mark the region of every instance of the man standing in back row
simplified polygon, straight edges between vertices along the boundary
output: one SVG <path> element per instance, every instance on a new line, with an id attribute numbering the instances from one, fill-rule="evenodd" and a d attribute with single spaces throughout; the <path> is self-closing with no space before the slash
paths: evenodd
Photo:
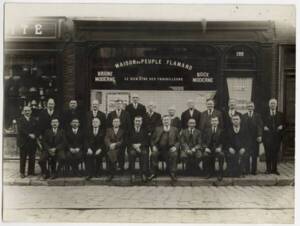
<path id="1" fill-rule="evenodd" d="M 133 93 L 131 98 L 132 102 L 126 106 L 126 109 L 125 109 L 129 114 L 131 121 L 131 126 L 133 127 L 134 122 L 133 121 L 136 116 L 142 116 L 143 120 L 145 119 L 146 109 L 144 105 L 140 103 L 139 102 L 139 98 L 138 94 L 134 93 Z M 143 126 L 144 128 L 144 125 Z"/>
<path id="2" fill-rule="evenodd" d="M 181 117 L 182 129 L 184 129 L 188 127 L 187 123 L 190 118 L 194 118 L 196 122 L 196 128 L 199 129 L 200 129 L 200 125 L 201 113 L 196 109 L 195 108 L 195 102 L 192 100 L 188 100 L 187 104 L 188 108 L 187 110 L 182 113 Z"/>

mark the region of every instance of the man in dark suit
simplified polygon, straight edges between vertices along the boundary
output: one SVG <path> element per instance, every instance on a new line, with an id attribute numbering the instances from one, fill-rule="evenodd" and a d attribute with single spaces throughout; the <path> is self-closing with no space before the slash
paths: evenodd
<path id="1" fill-rule="evenodd" d="M 201 113 L 196 109 L 195 108 L 195 102 L 192 100 L 188 100 L 187 104 L 188 108 L 187 110 L 182 113 L 181 118 L 182 127 L 183 129 L 187 128 L 187 123 L 190 118 L 194 118 L 196 122 L 196 128 L 199 129 L 200 129 L 200 127 Z"/>
<path id="2" fill-rule="evenodd" d="M 104 131 L 101 127 L 101 123 L 99 119 L 100 118 L 93 118 L 92 123 L 92 127 L 89 128 L 91 129 L 87 132 L 86 145 L 86 165 L 87 175 L 86 180 L 90 180 L 94 176 L 98 177 L 100 176 L 102 167 L 101 168 L 102 161 L 106 154 L 106 149 L 104 141 L 105 133 L 105 129 Z"/>
<path id="3" fill-rule="evenodd" d="M 246 162 L 246 171 L 247 173 L 251 172 L 251 174 L 256 175 L 257 169 L 257 160 L 259 152 L 259 145 L 262 141 L 262 137 L 263 123 L 260 114 L 254 111 L 255 107 L 254 103 L 253 102 L 249 102 L 247 106 L 248 112 L 243 115 L 243 121 L 248 131 L 249 137 L 249 147 L 248 154 L 249 152 L 249 157 Z M 250 162 L 250 158 L 251 160 L 251 165 Z"/>
<path id="4" fill-rule="evenodd" d="M 144 122 L 148 135 L 151 137 L 156 127 L 161 126 L 162 124 L 162 122 L 161 115 L 153 110 L 155 110 L 155 104 L 152 102 L 150 102 L 147 107 L 148 107 L 148 112 L 146 113 L 145 120 L 145 124 Z"/>
<path id="5" fill-rule="evenodd" d="M 158 165 L 159 157 L 164 161 L 166 161 L 169 174 L 173 182 L 177 180 L 176 176 L 177 166 L 177 158 L 180 145 L 180 141 L 178 129 L 170 125 L 171 121 L 169 114 L 163 117 L 163 126 L 156 128 L 152 136 L 151 141 L 151 145 L 152 151 L 151 156 L 152 170 L 151 168 L 152 173 L 148 180 L 151 180 L 157 176 L 158 169 Z"/>
<path id="6" fill-rule="evenodd" d="M 133 121 L 136 115 L 137 116 L 142 116 L 144 121 L 145 118 L 146 110 L 146 109 L 144 105 L 140 103 L 139 102 L 139 98 L 138 94 L 134 93 L 133 93 L 131 98 L 132 102 L 131 103 L 127 105 L 125 110 L 129 113 L 131 121 L 131 127 L 133 127 Z"/>
<path id="7" fill-rule="evenodd" d="M 142 116 L 135 116 L 134 121 L 134 126 L 129 133 L 128 140 L 128 148 L 129 166 L 131 177 L 131 183 L 135 183 L 135 163 L 136 157 L 139 157 L 139 161 L 141 178 L 143 182 L 146 182 L 147 178 L 146 176 L 148 172 L 148 167 L 149 145 L 149 137 L 146 131 L 142 126 L 143 120 Z"/>
<path id="8" fill-rule="evenodd" d="M 31 116 L 32 111 L 30 107 L 28 106 L 24 106 L 23 110 L 23 114 L 21 117 L 18 121 L 18 127 L 17 142 L 18 146 L 20 149 L 20 177 L 23 178 L 25 177 L 25 171 L 27 155 L 29 157 L 28 168 L 28 175 L 34 175 L 35 167 L 35 155 L 37 147 L 37 140 L 38 134 L 37 123 L 36 119 Z"/>
<path id="9" fill-rule="evenodd" d="M 223 148 L 224 138 L 223 130 L 221 128 L 219 124 L 219 117 L 217 116 L 212 116 L 211 119 L 210 126 L 206 127 L 203 133 L 203 140 L 202 138 L 203 143 L 204 153 L 203 152 L 204 162 L 203 164 L 204 168 L 205 173 L 206 171 L 207 178 L 210 178 L 215 172 L 215 161 L 217 160 L 219 164 L 219 169 L 218 178 L 219 182 L 223 177 L 223 168 L 225 156 Z"/>
<path id="10" fill-rule="evenodd" d="M 103 112 L 99 110 L 99 101 L 97 100 L 93 100 L 92 103 L 92 110 L 87 113 L 86 122 L 86 129 L 87 131 L 91 129 L 92 125 L 92 122 L 93 118 L 98 118 L 100 121 L 100 128 L 105 131 L 107 126 L 106 123 L 106 114 Z"/>
<path id="11" fill-rule="evenodd" d="M 75 176 L 80 176 L 78 166 L 81 161 L 83 156 L 84 140 L 84 136 L 82 131 L 80 127 L 79 129 L 80 123 L 78 118 L 73 118 L 70 124 L 71 127 L 66 130 L 66 134 L 67 148 L 66 155 L 68 164 L 70 165 Z"/>
<path id="12" fill-rule="evenodd" d="M 248 153 L 248 143 L 249 141 L 248 136 L 248 132 L 244 125 L 241 124 L 241 120 L 240 115 L 236 114 L 231 117 L 232 119 L 232 126 L 228 129 L 227 134 L 227 146 L 226 144 L 227 150 L 227 164 L 228 168 L 229 176 L 237 176 L 244 177 L 245 171 L 245 162 L 247 158 Z"/>
<path id="13" fill-rule="evenodd" d="M 73 100 L 75 99 L 71 100 L 70 99 L 69 105 L 69 109 L 66 110 L 63 115 L 63 125 L 65 129 L 69 129 L 71 126 L 70 122 L 71 124 L 72 119 L 77 118 L 81 124 L 82 120 L 81 113 L 79 109 L 78 110 L 78 105 L 77 100 Z"/>
<path id="14" fill-rule="evenodd" d="M 275 99 L 270 99 L 269 104 L 269 111 L 264 115 L 263 120 L 263 142 L 265 147 L 266 157 L 266 164 L 267 168 L 266 173 L 268 174 L 272 173 L 275 174 L 280 175 L 277 168 L 279 150 L 280 150 L 281 143 L 283 135 L 284 127 L 284 118 L 282 113 L 277 110 L 277 100 Z"/>
<path id="15" fill-rule="evenodd" d="M 175 106 L 170 106 L 168 109 L 168 113 L 171 119 L 171 126 L 177 128 L 180 132 L 181 128 L 181 122 L 179 118 L 175 115 L 176 111 L 176 110 Z"/>
<path id="16" fill-rule="evenodd" d="M 204 131 L 206 127 L 211 127 L 211 118 L 216 116 L 217 117 L 218 117 L 219 124 L 218 125 L 220 129 L 223 129 L 223 116 L 221 112 L 214 108 L 215 104 L 213 99 L 207 99 L 206 102 L 207 110 L 201 113 L 200 130 L 203 131 Z"/>
<path id="17" fill-rule="evenodd" d="M 132 128 L 130 116 L 128 112 L 122 109 L 123 105 L 123 101 L 121 99 L 117 99 L 115 103 L 116 105 L 116 110 L 113 111 L 109 113 L 107 119 L 108 127 L 112 128 L 114 126 L 112 125 L 113 119 L 118 118 L 120 119 L 120 127 L 124 133 L 124 146 L 123 144 L 121 148 L 118 152 L 118 164 L 121 171 L 122 172 L 124 171 L 125 157 L 125 151 L 127 143 L 126 145 L 125 141 L 127 140 L 126 138 L 128 134 L 128 131 Z"/>
<path id="18" fill-rule="evenodd" d="M 114 176 L 116 167 L 117 158 L 119 154 L 119 153 L 124 147 L 124 137 L 125 133 L 123 129 L 120 127 L 121 121 L 120 123 L 120 118 L 114 118 L 112 122 L 113 126 L 112 128 L 108 128 L 106 132 L 105 139 L 105 144 L 107 148 L 107 154 L 109 161 L 109 171 L 110 175 L 107 179 L 108 182 L 112 180 Z"/>
<path id="19" fill-rule="evenodd" d="M 239 115 L 242 120 L 242 114 L 236 110 L 236 100 L 232 99 L 230 99 L 228 103 L 228 110 L 223 113 L 224 121 L 223 119 L 224 125 L 224 130 L 226 131 L 232 127 L 232 116 L 235 115 Z"/>
<path id="20" fill-rule="evenodd" d="M 51 129 L 51 120 L 54 118 L 60 119 L 60 115 L 58 111 L 55 108 L 55 103 L 54 99 L 50 98 L 49 98 L 47 102 L 47 108 L 42 110 L 41 111 L 39 117 L 39 134 L 43 136 L 45 134 L 46 130 Z"/>
<path id="21" fill-rule="evenodd" d="M 42 174 L 44 179 L 47 179 L 49 176 L 49 172 L 46 166 L 47 159 L 49 162 L 49 164 L 51 168 L 51 179 L 55 179 L 58 175 L 65 161 L 65 151 L 66 141 L 65 134 L 63 130 L 59 128 L 59 119 L 55 117 L 51 119 L 51 129 L 46 130 L 45 134 L 43 137 L 43 146 L 44 150 L 42 152 L 40 157 L 39 164 L 41 168 Z"/>
<path id="22" fill-rule="evenodd" d="M 202 143 L 201 134 L 200 130 L 196 129 L 196 123 L 195 119 L 191 118 L 188 121 L 188 128 L 182 130 L 181 133 L 180 137 L 181 153 L 180 157 L 182 162 L 185 163 L 186 167 L 187 173 L 190 174 L 194 175 L 199 167 L 199 165 L 202 155 L 201 150 L 202 152 Z"/>

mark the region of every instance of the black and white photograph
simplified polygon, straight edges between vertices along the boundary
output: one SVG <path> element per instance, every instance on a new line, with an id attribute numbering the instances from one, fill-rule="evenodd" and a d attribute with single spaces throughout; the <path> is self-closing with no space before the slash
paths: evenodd
<path id="1" fill-rule="evenodd" d="M 119 223 L 242 224 L 296 224 L 296 156 L 296 7 L 296 2 L 242 4 L 238 1 L 229 3 L 188 2 L 114 2 L 4 1 L 2 8 L 3 33 L 2 92 L 2 223 Z"/>

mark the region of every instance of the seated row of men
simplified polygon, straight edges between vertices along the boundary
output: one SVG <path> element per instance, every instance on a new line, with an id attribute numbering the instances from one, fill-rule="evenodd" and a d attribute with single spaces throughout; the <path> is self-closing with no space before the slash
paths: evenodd
<path id="1" fill-rule="evenodd" d="M 256 174 L 257 150 L 257 145 L 262 139 L 257 128 L 254 141 L 251 135 L 251 128 L 248 123 L 241 124 L 241 115 L 236 113 L 230 116 L 231 124 L 225 131 L 220 124 L 220 117 L 216 115 L 210 115 L 209 122 L 202 131 L 197 128 L 197 120 L 191 116 L 187 122 L 187 127 L 180 132 L 172 123 L 170 115 L 163 116 L 162 125 L 155 126 L 151 134 L 145 125 L 144 116 L 135 115 L 132 126 L 127 130 L 122 129 L 122 118 L 116 109 L 112 122 L 112 126 L 106 130 L 103 126 L 103 121 L 97 117 L 92 117 L 92 121 L 85 134 L 80 127 L 80 121 L 78 117 L 70 117 L 70 127 L 65 127 L 65 131 L 59 128 L 59 117 L 51 117 L 51 128 L 46 130 L 42 138 L 42 144 L 43 150 L 41 154 L 39 163 L 41 167 L 44 179 L 49 177 L 49 171 L 46 166 L 48 160 L 52 173 L 51 177 L 55 178 L 65 163 L 70 164 L 75 174 L 78 174 L 78 164 L 84 159 L 88 174 L 87 179 L 99 174 L 100 167 L 104 156 L 108 157 L 109 181 L 114 177 L 117 161 L 120 168 L 124 167 L 124 158 L 126 148 L 129 159 L 129 168 L 131 175 L 131 181 L 135 181 L 135 159 L 139 157 L 142 181 L 152 180 L 157 174 L 159 160 L 166 161 L 168 172 L 172 180 L 176 181 L 177 162 L 180 158 L 192 172 L 199 167 L 199 162 L 203 160 L 203 167 L 208 178 L 214 173 L 215 160 L 219 161 L 218 179 L 222 179 L 225 158 L 230 176 L 244 175 L 250 168 L 250 155 L 252 160 L 252 173 Z M 39 125 L 30 117 L 31 113 L 30 107 L 24 107 L 24 118 L 20 121 L 19 134 L 21 161 L 20 167 L 21 177 L 24 177 L 26 155 L 32 156 L 31 152 L 35 149 L 37 133 L 34 125 Z M 265 139 L 270 141 L 270 136 L 274 135 L 274 131 L 279 131 L 283 129 L 281 124 L 277 127 L 264 125 Z M 34 174 L 34 162 L 30 158 L 28 174 Z M 268 159 L 267 161 L 267 173 L 278 173 L 276 168 L 268 169 Z M 269 101 L 270 109 L 276 108 L 277 102 Z M 251 101 L 248 108 L 253 110 L 254 105 Z M 149 150 L 151 166 L 149 168 Z M 267 133 L 270 128 L 273 133 Z M 249 114 L 249 120 L 253 116 Z"/>

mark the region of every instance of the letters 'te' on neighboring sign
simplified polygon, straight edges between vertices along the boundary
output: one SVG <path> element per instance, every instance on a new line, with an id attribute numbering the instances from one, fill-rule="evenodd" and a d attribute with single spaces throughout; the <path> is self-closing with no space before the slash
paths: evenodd
<path id="1" fill-rule="evenodd" d="M 29 38 L 34 39 L 56 39 L 57 37 L 57 22 L 53 21 L 45 22 L 24 22 L 24 23 L 8 25 L 5 30 L 6 35 L 4 36 L 8 39 L 25 39 Z"/>

